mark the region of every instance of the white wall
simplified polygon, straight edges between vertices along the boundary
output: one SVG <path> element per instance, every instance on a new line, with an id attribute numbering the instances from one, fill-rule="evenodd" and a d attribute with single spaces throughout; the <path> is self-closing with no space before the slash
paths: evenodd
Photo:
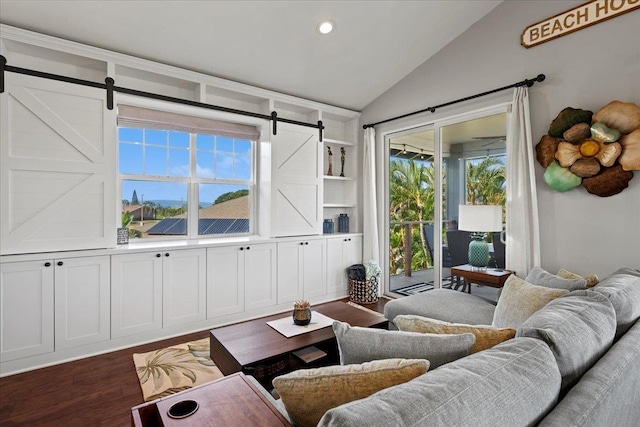
<path id="1" fill-rule="evenodd" d="M 546 133 L 550 122 L 566 106 L 595 111 L 613 99 L 640 103 L 640 9 L 529 49 L 520 46 L 520 35 L 525 27 L 585 2 L 581 1 L 505 1 L 467 31 L 373 102 L 362 113 L 361 124 L 370 123 L 510 84 L 543 73 L 548 79 L 530 89 L 532 133 L 536 142 Z M 536 170 L 541 230 L 542 267 L 554 272 L 561 267 L 583 274 L 595 273 L 603 277 L 622 266 L 640 268 L 640 171 L 636 172 L 627 189 L 615 196 L 603 198 L 589 194 L 582 186 L 568 193 L 553 192 L 542 180 L 543 168 L 536 162 Z"/>

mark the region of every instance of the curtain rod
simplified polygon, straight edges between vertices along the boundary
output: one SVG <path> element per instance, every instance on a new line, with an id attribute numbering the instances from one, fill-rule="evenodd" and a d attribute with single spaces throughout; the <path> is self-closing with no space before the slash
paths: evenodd
<path id="1" fill-rule="evenodd" d="M 107 109 L 113 110 L 113 91 L 117 92 L 180 104 L 257 118 L 268 120 L 272 122 L 272 131 L 273 135 L 277 135 L 277 122 L 281 122 L 286 123 L 319 129 L 319 141 L 323 142 L 323 131 L 324 127 L 321 119 L 316 123 L 309 123 L 278 117 L 277 112 L 273 111 L 268 115 L 230 108 L 194 101 L 117 86 L 113 78 L 109 77 L 105 78 L 105 83 L 101 83 L 29 69 L 7 65 L 7 61 L 5 57 L 0 54 L 0 93 L 3 93 L 5 88 L 4 81 L 4 72 L 6 71 L 43 78 L 107 90 Z"/>
<path id="2" fill-rule="evenodd" d="M 541 82 L 545 80 L 546 76 L 544 74 L 540 74 L 532 79 L 528 79 L 506 86 L 481 93 L 445 103 L 433 107 L 429 107 L 421 110 L 405 114 L 384 120 L 370 124 L 363 125 L 363 130 L 381 124 L 429 111 L 433 114 L 437 109 L 484 96 L 504 90 L 511 88 L 524 86 L 531 87 L 537 82 Z"/>

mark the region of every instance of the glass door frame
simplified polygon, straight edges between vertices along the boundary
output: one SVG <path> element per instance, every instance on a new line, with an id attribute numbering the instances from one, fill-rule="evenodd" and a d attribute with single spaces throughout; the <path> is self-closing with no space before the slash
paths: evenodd
<path id="1" fill-rule="evenodd" d="M 456 113 L 451 112 L 447 115 L 436 116 L 427 121 L 423 115 L 417 116 L 412 120 L 403 121 L 405 125 L 398 125 L 394 128 L 388 127 L 378 130 L 383 143 L 383 148 L 381 157 L 382 163 L 383 177 L 382 212 L 377 216 L 384 221 L 381 246 L 381 266 L 384 273 L 384 293 L 394 295 L 390 290 L 389 255 L 390 235 L 390 217 L 389 213 L 390 195 L 390 181 L 389 177 L 390 167 L 390 140 L 401 136 L 429 130 L 434 130 L 434 229 L 441 231 L 444 223 L 442 205 L 443 199 L 442 184 L 442 147 L 441 128 L 448 126 L 493 115 L 506 113 L 507 147 L 510 136 L 510 129 L 511 101 L 495 101 L 481 108 L 474 108 L 468 107 Z M 442 281 L 442 233 L 434 233 L 434 288 L 440 288 Z"/>

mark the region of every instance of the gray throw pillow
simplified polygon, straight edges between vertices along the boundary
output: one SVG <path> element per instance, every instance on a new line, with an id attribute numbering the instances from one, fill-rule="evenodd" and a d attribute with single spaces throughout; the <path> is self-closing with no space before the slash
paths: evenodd
<path id="1" fill-rule="evenodd" d="M 597 285 L 590 289 L 604 296 L 611 302 L 616 313 L 617 328 L 616 333 L 616 338 L 618 338 L 626 332 L 640 317 L 640 274 L 634 275 L 632 269 L 622 269 L 603 280 Z"/>
<path id="2" fill-rule="evenodd" d="M 341 365 L 358 364 L 375 360 L 396 358 L 411 359 L 428 359 L 431 369 L 469 355 L 470 350 L 475 342 L 475 336 L 470 333 L 452 335 L 448 334 L 429 334 L 394 331 L 373 328 L 351 327 L 348 323 L 334 321 L 333 330 L 337 339 Z"/>
<path id="3" fill-rule="evenodd" d="M 550 273 L 539 267 L 534 267 L 529 273 L 525 279 L 526 282 L 540 286 L 557 289 L 565 289 L 570 291 L 586 289 L 587 281 L 584 279 L 567 279 Z"/>

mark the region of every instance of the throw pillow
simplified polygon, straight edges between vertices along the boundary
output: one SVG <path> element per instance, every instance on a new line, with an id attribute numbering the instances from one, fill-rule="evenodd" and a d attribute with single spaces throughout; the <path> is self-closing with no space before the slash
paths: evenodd
<path id="1" fill-rule="evenodd" d="M 467 325 L 447 322 L 415 315 L 400 315 L 395 318 L 394 322 L 400 331 L 441 334 L 459 334 L 472 333 L 476 338 L 475 343 L 470 350 L 471 354 L 490 348 L 502 342 L 515 337 L 516 330 L 512 328 L 504 328 L 500 329 L 485 325 Z"/>
<path id="2" fill-rule="evenodd" d="M 316 426 L 326 411 L 330 409 L 355 400 L 362 399 L 380 390 L 406 382 L 427 372 L 430 364 L 427 360 L 386 359 L 355 365 L 333 366 L 311 369 L 302 369 L 274 378 L 273 383 L 276 390 L 281 397 L 287 412 L 297 426 L 305 427 Z"/>
<path id="3" fill-rule="evenodd" d="M 506 281 L 499 299 L 496 306 L 492 326 L 498 328 L 517 328 L 535 312 L 543 307 L 552 300 L 568 293 L 569 291 L 565 289 L 556 289 L 530 284 L 514 275 L 511 275 Z"/>
<path id="4" fill-rule="evenodd" d="M 432 369 L 444 364 L 468 355 L 475 341 L 475 337 L 471 334 L 455 335 L 444 335 L 394 331 L 373 328 L 351 327 L 348 323 L 334 321 L 333 328 L 337 341 L 340 357 L 340 364 L 345 365 L 362 363 L 374 360 L 395 358 L 412 359 L 428 359 Z"/>
<path id="5" fill-rule="evenodd" d="M 573 273 L 565 269 L 560 269 L 557 274 L 557 276 L 568 279 L 586 279 L 586 289 L 591 288 L 599 283 L 599 279 L 597 275 L 593 274 L 594 275 L 583 276 Z"/>
<path id="6" fill-rule="evenodd" d="M 566 279 L 550 273 L 539 267 L 534 267 L 525 278 L 525 281 L 532 284 L 556 289 L 565 289 L 571 291 L 578 290 L 582 290 L 586 288 L 587 283 L 585 279 Z"/>

